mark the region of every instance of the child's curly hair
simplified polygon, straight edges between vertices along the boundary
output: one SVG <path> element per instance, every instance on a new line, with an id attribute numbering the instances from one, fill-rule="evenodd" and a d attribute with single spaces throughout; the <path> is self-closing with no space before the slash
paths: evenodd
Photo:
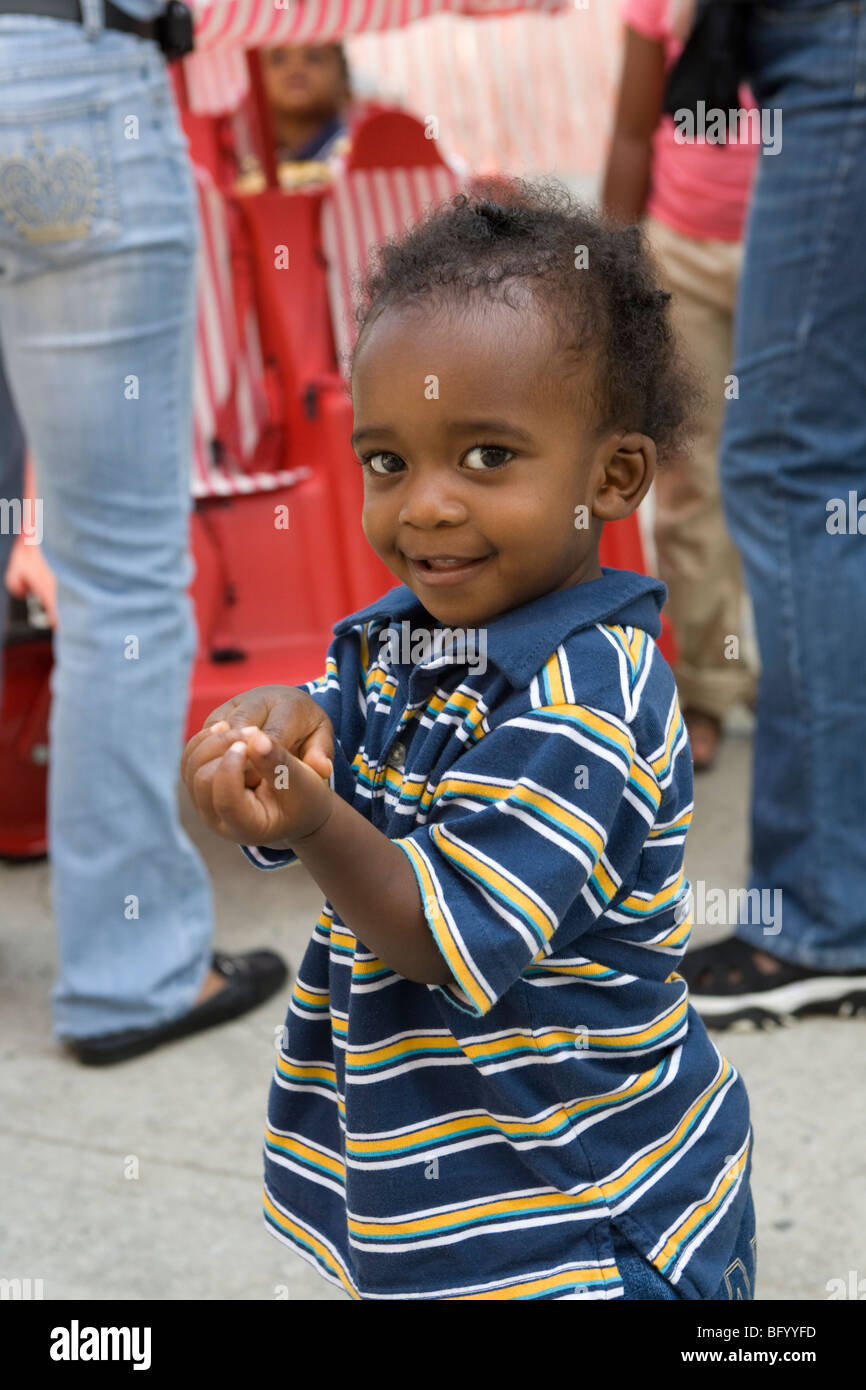
<path id="1" fill-rule="evenodd" d="M 543 296 L 562 333 L 563 346 L 584 359 L 590 353 L 595 363 L 593 400 L 600 432 L 618 428 L 641 432 L 654 439 L 660 464 L 685 448 L 700 387 L 689 366 L 683 360 L 669 320 L 669 294 L 660 289 L 642 231 L 637 226 L 618 227 L 573 199 L 563 184 L 551 179 L 534 182 L 505 178 L 488 181 L 436 208 L 401 238 L 379 247 L 363 288 L 363 299 L 357 316 L 361 332 L 386 308 L 427 296 L 465 302 L 466 291 L 484 290 L 510 303 L 507 289 L 517 281 L 531 282 L 535 292 Z"/>

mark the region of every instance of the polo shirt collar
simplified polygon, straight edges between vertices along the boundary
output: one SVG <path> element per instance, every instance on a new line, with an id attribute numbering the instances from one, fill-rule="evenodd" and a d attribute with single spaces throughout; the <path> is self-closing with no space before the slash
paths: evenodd
<path id="1" fill-rule="evenodd" d="M 525 687 L 560 643 L 573 633 L 601 622 L 641 628 L 655 639 L 661 634 L 660 611 L 668 594 L 664 582 L 631 571 L 602 567 L 602 576 L 538 598 L 509 611 L 485 625 L 487 661 L 494 663 L 517 689 Z M 403 584 L 396 586 L 369 605 L 340 620 L 332 630 L 337 637 L 356 625 L 382 619 L 386 624 L 406 620 L 437 624 L 411 589 Z"/>

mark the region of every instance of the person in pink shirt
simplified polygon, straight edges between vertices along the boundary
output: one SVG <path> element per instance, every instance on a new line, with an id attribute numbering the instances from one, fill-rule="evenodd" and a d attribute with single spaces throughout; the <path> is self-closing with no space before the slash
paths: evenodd
<path id="1" fill-rule="evenodd" d="M 759 146 L 736 138 L 761 127 L 745 122 L 727 133 L 727 143 L 711 143 L 661 111 L 667 74 L 680 53 L 693 19 L 694 0 L 624 0 L 625 50 L 615 124 L 602 193 L 605 212 L 623 223 L 642 222 L 673 300 L 674 320 L 692 361 L 704 376 L 706 397 L 690 455 L 657 472 L 655 535 L 659 574 L 668 586 L 670 615 L 678 645 L 677 683 L 697 771 L 712 765 L 726 714 L 737 700 L 753 703 L 755 679 L 739 651 L 743 593 L 739 556 L 726 528 L 720 497 L 717 455 L 726 400 L 736 395 L 737 383 L 731 376 L 733 323 L 743 251 L 743 225 Z M 740 106 L 747 109 L 754 105 L 750 92 L 740 89 Z"/>

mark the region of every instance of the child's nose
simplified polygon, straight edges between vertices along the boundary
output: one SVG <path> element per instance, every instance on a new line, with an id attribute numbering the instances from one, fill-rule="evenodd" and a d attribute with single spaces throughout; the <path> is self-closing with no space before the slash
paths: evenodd
<path id="1" fill-rule="evenodd" d="M 398 518 L 400 523 L 423 529 L 428 529 L 441 524 L 461 524 L 467 519 L 467 509 L 453 488 L 440 476 L 429 475 L 412 479 L 403 497 Z"/>

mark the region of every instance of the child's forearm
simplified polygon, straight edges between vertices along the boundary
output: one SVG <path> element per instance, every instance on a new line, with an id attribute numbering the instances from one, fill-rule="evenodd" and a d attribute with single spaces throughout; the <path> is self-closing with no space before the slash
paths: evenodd
<path id="1" fill-rule="evenodd" d="M 636 223 L 644 213 L 650 186 L 653 135 L 661 117 L 665 77 L 665 53 L 662 41 L 648 38 L 626 25 L 623 66 L 612 140 L 603 187 L 602 200 L 605 212 L 618 221 L 628 224 Z"/>
<path id="2" fill-rule="evenodd" d="M 604 211 L 617 221 L 628 225 L 638 222 L 644 213 L 650 185 L 652 154 L 651 141 L 643 136 L 617 132 L 613 139 L 603 186 L 602 199 Z"/>
<path id="3" fill-rule="evenodd" d="M 411 981 L 440 985 L 454 981 L 425 918 L 418 884 L 407 855 L 343 799 L 333 793 L 333 806 L 327 821 L 312 834 L 291 842 L 291 847 L 352 933 L 388 966 Z"/>

